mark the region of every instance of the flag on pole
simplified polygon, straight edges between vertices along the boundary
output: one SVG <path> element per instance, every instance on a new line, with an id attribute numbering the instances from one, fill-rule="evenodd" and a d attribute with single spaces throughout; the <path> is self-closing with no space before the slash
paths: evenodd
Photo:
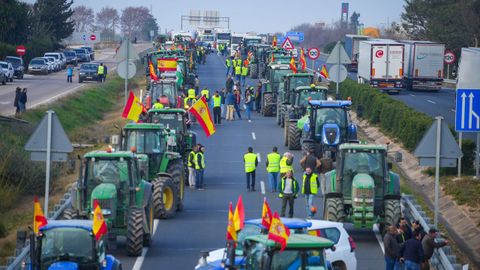
<path id="1" fill-rule="evenodd" d="M 234 222 L 235 230 L 238 231 L 244 227 L 244 221 L 245 217 L 243 201 L 241 194 L 238 198 L 234 214 Z"/>
<path id="2" fill-rule="evenodd" d="M 277 47 L 277 36 L 274 36 L 273 39 L 272 43 L 272 47 L 275 47 L 273 48 Z"/>
<path id="3" fill-rule="evenodd" d="M 106 234 L 107 232 L 107 226 L 103 216 L 102 211 L 99 205 L 97 200 L 95 199 L 93 202 L 94 211 L 93 216 L 93 232 L 96 240 L 98 241 L 101 237 L 101 236 Z"/>
<path id="4" fill-rule="evenodd" d="M 159 81 L 157 80 L 159 79 L 157 75 L 154 67 L 151 61 L 149 61 L 149 68 L 150 78 L 155 81 Z"/>
<path id="5" fill-rule="evenodd" d="M 300 60 L 302 71 L 305 71 L 306 69 L 306 61 L 305 57 L 304 50 L 305 49 L 301 48 L 300 56 Z"/>
<path id="6" fill-rule="evenodd" d="M 228 221 L 226 238 L 227 240 L 231 240 L 236 241 L 237 239 L 237 234 L 235 229 L 233 213 L 232 206 L 232 202 L 230 202 L 229 206 Z"/>
<path id="7" fill-rule="evenodd" d="M 272 214 L 271 210 L 269 206 L 266 198 L 264 198 L 264 201 L 262 209 L 262 224 L 265 228 L 270 229 L 270 227 L 272 219 Z"/>
<path id="8" fill-rule="evenodd" d="M 157 64 L 158 68 L 161 72 L 166 71 L 176 71 L 177 69 L 177 62 L 178 58 L 161 58 L 157 60 Z"/>
<path id="9" fill-rule="evenodd" d="M 34 222 L 33 227 L 34 233 L 38 234 L 39 230 L 39 229 L 48 224 L 46 217 L 45 217 L 40 204 L 37 196 L 35 196 L 34 199 Z"/>
<path id="10" fill-rule="evenodd" d="M 294 74 L 297 73 L 297 69 L 295 61 L 293 57 L 292 56 L 290 63 L 290 68 Z"/>
<path id="11" fill-rule="evenodd" d="M 273 216 L 271 224 L 268 235 L 268 239 L 278 243 L 281 245 L 281 251 L 282 251 L 286 248 L 288 239 L 290 235 L 290 231 L 289 230 L 282 222 L 277 212 L 275 212 Z"/>
<path id="12" fill-rule="evenodd" d="M 273 51 L 272 54 L 271 61 L 272 63 L 275 62 L 275 59 Z"/>
<path id="13" fill-rule="evenodd" d="M 182 72 L 180 66 L 177 66 L 176 75 L 176 82 L 178 87 L 181 88 L 181 85 L 182 87 L 184 81 L 184 77 Z"/>
<path id="14" fill-rule="evenodd" d="M 146 110 L 143 105 L 140 101 L 138 97 L 136 97 L 132 91 L 130 91 L 128 99 L 122 114 L 122 117 L 128 119 L 132 120 L 136 122 L 139 120 L 139 117 L 143 110 L 147 111 Z"/>
<path id="15" fill-rule="evenodd" d="M 212 119 L 207 103 L 205 96 L 202 96 L 201 98 L 197 100 L 189 110 L 196 118 L 204 131 L 207 137 L 211 136 L 215 131 L 215 127 L 213 123 Z"/>
<path id="16" fill-rule="evenodd" d="M 328 79 L 329 77 L 328 71 L 327 70 L 326 65 L 323 65 L 321 70 L 320 73 L 320 74 L 323 78 Z"/>

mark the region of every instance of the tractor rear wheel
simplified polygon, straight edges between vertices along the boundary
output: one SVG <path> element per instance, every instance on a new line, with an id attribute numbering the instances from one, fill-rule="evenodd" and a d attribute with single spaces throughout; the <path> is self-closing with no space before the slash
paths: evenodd
<path id="1" fill-rule="evenodd" d="M 64 220 L 71 220 L 76 218 L 77 216 L 77 212 L 72 208 L 68 208 L 63 211 L 61 219 Z"/>
<path id="2" fill-rule="evenodd" d="M 272 93 L 266 93 L 265 95 L 264 93 L 263 104 L 263 111 L 262 109 L 263 116 L 273 116 L 273 97 Z"/>
<path id="3" fill-rule="evenodd" d="M 276 114 L 276 121 L 277 125 L 279 125 L 280 127 L 281 123 L 281 114 L 280 109 L 281 111 L 281 105 L 280 107 L 277 103 Z"/>
<path id="4" fill-rule="evenodd" d="M 185 185 L 185 170 L 184 168 L 183 161 L 179 159 L 178 160 L 172 161 L 169 165 L 167 169 L 167 173 L 169 173 L 172 177 L 174 181 L 175 187 L 175 193 L 178 198 L 177 200 L 177 204 L 175 205 L 176 209 L 176 210 L 181 211 L 183 208 L 183 203 L 185 191 L 184 189 Z"/>
<path id="5" fill-rule="evenodd" d="M 388 228 L 388 226 L 396 224 L 401 216 L 401 210 L 400 201 L 396 199 L 388 199 L 384 200 L 384 214 L 385 212 L 384 226 L 382 226 L 384 230 Z"/>
<path id="6" fill-rule="evenodd" d="M 155 218 L 167 219 L 173 217 L 175 214 L 178 197 L 175 194 L 175 185 L 173 179 L 170 177 L 159 177 L 152 182 L 153 186 L 153 204 L 154 214 Z"/>
<path id="7" fill-rule="evenodd" d="M 253 79 L 257 79 L 258 77 L 258 66 L 255 64 L 254 64 L 250 66 L 250 77 Z"/>
<path id="8" fill-rule="evenodd" d="M 337 222 L 343 222 L 343 221 L 345 217 L 344 207 L 342 198 L 327 198 L 325 203 L 324 210 L 324 220 L 332 221 Z"/>
<path id="9" fill-rule="evenodd" d="M 315 144 L 313 142 L 309 141 L 304 141 L 302 144 L 302 151 L 304 152 L 308 152 L 315 153 Z"/>
<path id="10" fill-rule="evenodd" d="M 142 210 L 135 207 L 130 209 L 128 214 L 127 235 L 127 240 L 126 247 L 128 256 L 140 256 L 142 251 L 143 245 L 144 230 L 143 229 L 143 215 Z"/>
<path id="11" fill-rule="evenodd" d="M 301 138 L 302 132 L 301 130 L 297 128 L 297 124 L 296 122 L 286 122 L 286 124 L 288 123 L 288 146 L 289 150 L 300 150 L 301 148 Z"/>

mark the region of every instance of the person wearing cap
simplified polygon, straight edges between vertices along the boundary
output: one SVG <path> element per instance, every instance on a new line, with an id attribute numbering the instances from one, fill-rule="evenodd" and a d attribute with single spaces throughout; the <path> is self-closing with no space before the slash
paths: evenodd
<path id="1" fill-rule="evenodd" d="M 424 253 L 424 260 L 421 267 L 422 270 L 426 270 L 430 269 L 429 261 L 433 255 L 434 250 L 440 248 L 441 248 L 449 244 L 448 240 L 445 240 L 440 242 L 436 242 L 435 240 L 438 231 L 434 228 L 432 228 L 427 232 L 429 233 L 425 235 L 422 240 L 422 245 Z"/>
<path id="2" fill-rule="evenodd" d="M 276 146 L 274 146 L 271 153 L 268 154 L 267 157 L 266 165 L 267 169 L 269 182 L 271 193 L 277 192 L 278 184 L 278 176 L 280 169 L 280 163 L 281 157 Z"/>
<path id="3" fill-rule="evenodd" d="M 283 178 L 285 175 L 287 171 L 291 171 L 292 173 L 294 172 L 293 167 L 293 154 L 292 154 L 289 152 L 285 152 L 283 155 L 283 156 L 280 161 L 280 176 Z"/>
<path id="4" fill-rule="evenodd" d="M 248 151 L 244 156 L 244 162 L 245 166 L 246 178 L 247 190 L 250 191 L 255 191 L 255 181 L 256 167 L 258 166 L 258 162 L 257 155 L 253 153 L 253 148 L 249 146 L 247 151 Z"/>
<path id="5" fill-rule="evenodd" d="M 203 145 L 199 144 L 197 150 L 195 157 L 195 167 L 196 179 L 195 186 L 197 190 L 204 190 L 203 184 L 204 180 L 205 160 L 204 154 L 205 148 Z"/>

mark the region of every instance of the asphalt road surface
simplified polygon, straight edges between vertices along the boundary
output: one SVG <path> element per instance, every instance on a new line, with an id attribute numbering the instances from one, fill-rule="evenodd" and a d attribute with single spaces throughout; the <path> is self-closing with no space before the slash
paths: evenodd
<path id="1" fill-rule="evenodd" d="M 273 211 L 280 211 L 280 200 L 277 194 L 272 194 L 267 191 L 266 195 L 261 194 L 260 181 L 264 181 L 268 188 L 265 160 L 266 156 L 271 150 L 273 146 L 278 146 L 280 154 L 288 150 L 283 146 L 282 129 L 276 125 L 273 117 L 266 118 L 254 112 L 251 124 L 247 122 L 243 111 L 244 120 L 223 121 L 213 136 L 207 139 L 198 124 L 192 128 L 198 133 L 197 141 L 205 146 L 206 167 L 205 176 L 206 189 L 202 191 L 188 189 L 186 193 L 184 211 L 178 213 L 173 219 L 156 221 L 156 229 L 151 247 L 144 249 L 143 256 L 137 258 L 125 256 L 124 243 L 120 245 L 114 253 L 121 261 L 125 269 L 193 269 L 197 263 L 200 256 L 200 251 L 224 247 L 228 212 L 228 204 L 231 200 L 235 204 L 238 196 L 242 194 L 245 207 L 246 219 L 260 218 L 263 199 L 266 196 Z M 359 270 L 380 269 L 384 267 L 383 253 L 375 234 L 370 230 L 348 230 L 358 245 L 356 250 Z M 224 87 L 225 75 L 224 60 L 215 54 L 210 54 L 207 59 L 207 64 L 199 68 L 199 75 L 201 87 L 207 86 L 211 93 Z M 244 169 L 243 156 L 248 146 L 252 146 L 254 150 L 260 157 L 260 163 L 257 172 L 256 192 L 247 192 Z M 300 196 L 295 203 L 295 217 L 306 218 L 305 200 Z M 301 171 L 299 163 L 302 154 L 298 151 L 294 151 L 295 157 L 295 176 L 301 183 Z M 320 212 L 323 207 L 321 199 L 317 197 L 314 202 Z M 257 81 L 248 81 L 248 85 L 255 85 Z M 318 213 L 316 218 L 321 217 L 322 213 Z"/>
<path id="2" fill-rule="evenodd" d="M 58 72 L 47 75 L 37 75 L 25 74 L 24 79 L 14 79 L 13 83 L 9 82 L 5 85 L 0 85 L 0 115 L 9 116 L 15 114 L 15 108 L 13 105 L 15 94 L 15 90 L 17 86 L 28 89 L 27 96 L 27 110 L 42 104 L 51 102 L 72 92 L 77 91 L 87 85 L 95 84 L 95 82 L 78 83 L 78 70 L 75 70 L 75 75 L 73 79 L 73 83 L 67 83 L 66 78 L 66 69 Z M 111 74 L 114 72 L 116 64 L 115 60 L 113 59 L 115 52 L 114 48 L 95 51 L 95 62 L 101 62 L 107 65 L 108 73 Z M 139 52 L 143 51 L 152 46 L 146 42 L 145 44 L 134 44 L 135 49 Z M 138 72 L 145 72 L 142 70 L 138 70 Z"/>

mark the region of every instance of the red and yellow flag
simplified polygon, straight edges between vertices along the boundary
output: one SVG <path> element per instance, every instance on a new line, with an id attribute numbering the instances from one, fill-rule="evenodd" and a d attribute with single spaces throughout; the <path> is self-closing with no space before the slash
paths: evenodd
<path id="1" fill-rule="evenodd" d="M 281 246 L 281 251 L 282 251 L 286 248 L 288 239 L 290 235 L 290 231 L 289 230 L 282 222 L 277 212 L 275 212 L 272 219 L 271 224 L 268 235 L 268 239 L 269 239 L 280 244 Z"/>
<path id="2" fill-rule="evenodd" d="M 121 117 L 132 120 L 136 122 L 139 120 L 139 117 L 142 112 L 142 111 L 146 110 L 143 105 L 140 101 L 138 97 L 137 98 L 131 90 L 126 104 Z"/>
<path id="3" fill-rule="evenodd" d="M 155 81 L 159 81 L 157 80 L 159 79 L 157 75 L 154 67 L 152 62 L 150 60 L 149 63 L 149 68 L 150 78 Z"/>
<path id="4" fill-rule="evenodd" d="M 270 229 L 270 227 L 272 220 L 272 214 L 271 210 L 269 206 L 266 198 L 264 198 L 264 201 L 262 209 L 262 224 L 266 229 Z"/>
<path id="5" fill-rule="evenodd" d="M 158 68 L 161 72 L 166 71 L 176 71 L 177 69 L 177 62 L 178 58 L 161 58 L 157 60 L 157 64 Z"/>
<path id="6" fill-rule="evenodd" d="M 328 79 L 329 77 L 328 70 L 327 72 L 326 65 L 323 65 L 321 70 L 320 73 L 320 74 L 323 78 Z"/>
<path id="7" fill-rule="evenodd" d="M 234 226 L 236 231 L 238 231 L 244 228 L 244 223 L 245 217 L 243 201 L 241 194 L 238 198 L 234 214 Z"/>
<path id="8" fill-rule="evenodd" d="M 272 53 L 271 61 L 272 63 L 276 61 L 275 60 L 274 53 Z"/>
<path id="9" fill-rule="evenodd" d="M 102 211 L 99 205 L 97 200 L 95 199 L 93 202 L 94 211 L 93 216 L 93 232 L 96 240 L 98 241 L 101 237 L 101 236 L 106 234 L 107 232 L 107 226 L 103 216 Z"/>
<path id="10" fill-rule="evenodd" d="M 216 131 L 212 119 L 207 103 L 205 96 L 202 96 L 201 98 L 197 100 L 189 110 L 196 118 L 204 131 L 207 137 L 211 136 Z"/>
<path id="11" fill-rule="evenodd" d="M 300 60 L 302 71 L 305 71 L 306 69 L 306 61 L 305 57 L 304 50 L 305 49 L 301 48 L 300 56 Z"/>
<path id="12" fill-rule="evenodd" d="M 226 237 L 227 240 L 231 240 L 236 241 L 237 239 L 237 234 L 235 228 L 233 213 L 232 206 L 232 202 L 230 202 L 229 207 L 228 221 Z"/>
<path id="13" fill-rule="evenodd" d="M 290 68 L 294 74 L 297 73 L 297 69 L 295 61 L 293 57 L 292 56 L 290 63 Z"/>
<path id="14" fill-rule="evenodd" d="M 34 214 L 33 227 L 34 233 L 38 234 L 39 230 L 39 229 L 48 224 L 47 220 L 43 213 L 42 209 L 37 196 L 35 196 L 34 199 Z"/>
<path id="15" fill-rule="evenodd" d="M 277 36 L 274 36 L 273 39 L 272 43 L 272 47 L 277 47 Z"/>

